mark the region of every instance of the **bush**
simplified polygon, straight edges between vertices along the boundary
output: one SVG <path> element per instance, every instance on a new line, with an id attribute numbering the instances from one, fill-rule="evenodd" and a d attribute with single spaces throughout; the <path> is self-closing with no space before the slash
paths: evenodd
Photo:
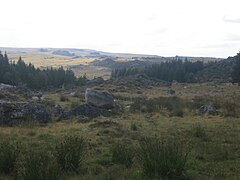
<path id="1" fill-rule="evenodd" d="M 130 127 L 132 131 L 137 131 L 138 129 L 138 125 L 137 127 L 136 123 L 131 123 L 131 127 Z"/>
<path id="2" fill-rule="evenodd" d="M 17 179 L 32 180 L 45 180 L 49 179 L 53 180 L 57 180 L 61 179 L 61 172 L 59 167 L 54 157 L 51 153 L 48 153 L 43 151 L 35 151 L 34 153 L 33 151 L 22 154 L 17 163 Z"/>
<path id="3" fill-rule="evenodd" d="M 163 178 L 176 179 L 180 179 L 184 177 L 185 167 L 185 163 L 186 165 L 188 155 L 190 151 L 185 148 L 180 142 L 175 140 L 176 139 L 165 139 L 167 138 L 161 139 L 157 137 L 153 137 L 155 138 L 145 138 L 139 142 L 140 144 L 139 152 L 139 156 L 138 156 L 141 164 L 144 175 L 148 178 L 158 178 L 156 179 Z"/>
<path id="4" fill-rule="evenodd" d="M 134 148 L 130 146 L 128 146 L 125 144 L 124 144 L 119 143 L 115 145 L 112 149 L 112 161 L 113 163 L 125 165 L 127 167 L 131 167 L 133 163 L 133 160 L 135 152 Z"/>
<path id="5" fill-rule="evenodd" d="M 71 109 L 73 109 L 80 105 L 80 102 L 78 102 L 75 101 L 71 102 L 71 106 L 70 104 Z"/>
<path id="6" fill-rule="evenodd" d="M 66 136 L 56 147 L 56 157 L 57 161 L 61 167 L 62 170 L 67 171 L 73 171 L 77 172 L 82 168 L 83 162 L 85 158 L 86 154 L 86 145 L 87 145 L 85 140 L 83 137 L 79 137 L 75 135 L 76 136 Z"/>
<path id="7" fill-rule="evenodd" d="M 54 100 L 45 99 L 47 100 L 43 100 L 43 104 L 47 105 L 48 106 L 53 107 L 57 104 L 56 103 Z"/>
<path id="8" fill-rule="evenodd" d="M 0 173 L 8 174 L 13 172 L 15 168 L 15 166 L 19 153 L 19 144 L 16 142 L 4 140 L 5 141 L 0 142 Z"/>
<path id="9" fill-rule="evenodd" d="M 179 117 L 183 117 L 184 115 L 184 113 L 182 109 L 176 109 L 178 110 L 174 110 L 170 115 L 170 117 L 174 116 Z"/>
<path id="10" fill-rule="evenodd" d="M 63 102 L 69 101 L 69 98 L 67 96 L 63 95 L 60 96 L 60 101 Z"/>
<path id="11" fill-rule="evenodd" d="M 194 125 L 193 128 L 193 136 L 201 139 L 206 141 L 208 138 L 205 128 L 199 123 L 198 123 Z"/>
<path id="12" fill-rule="evenodd" d="M 223 104 L 224 109 L 224 113 L 223 113 L 225 117 L 238 117 L 237 106 L 237 104 L 236 103 L 226 102 Z"/>

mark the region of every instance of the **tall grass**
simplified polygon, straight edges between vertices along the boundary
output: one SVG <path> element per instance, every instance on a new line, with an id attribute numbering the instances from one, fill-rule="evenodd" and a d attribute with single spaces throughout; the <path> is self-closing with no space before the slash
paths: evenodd
<path id="1" fill-rule="evenodd" d="M 72 171 L 79 172 L 79 170 L 83 167 L 83 163 L 86 156 L 87 151 L 86 153 L 87 144 L 84 138 L 76 135 L 72 136 L 66 136 L 62 141 L 57 144 L 56 149 L 56 153 L 55 155 L 58 163 L 63 171 Z"/>
<path id="2" fill-rule="evenodd" d="M 204 141 L 210 140 L 209 139 L 209 138 L 207 134 L 206 129 L 202 124 L 198 123 L 197 123 L 193 125 L 192 130 L 193 136 L 203 140 Z"/>
<path id="3" fill-rule="evenodd" d="M 135 151 L 133 147 L 128 145 L 125 143 L 118 143 L 114 145 L 112 149 L 112 161 L 113 163 L 125 165 L 127 168 L 131 167 L 133 163 L 133 159 L 135 154 Z"/>
<path id="4" fill-rule="evenodd" d="M 145 138 L 138 143 L 140 143 L 139 154 L 138 159 L 139 157 L 140 162 L 143 172 L 147 179 L 148 178 L 155 178 L 159 179 L 163 178 L 176 179 L 181 179 L 185 177 L 185 167 L 190 150 L 182 145 L 180 142 L 175 139 L 171 138 L 161 138 L 155 137 L 153 138 Z"/>
<path id="5" fill-rule="evenodd" d="M 25 153 L 20 156 L 18 160 L 16 169 L 17 173 L 16 175 L 16 179 L 33 180 L 60 180 L 62 174 L 58 165 L 52 153 L 41 151 L 30 151 L 26 153 Z"/>
<path id="6" fill-rule="evenodd" d="M 170 116 L 178 116 L 182 117 L 183 115 L 183 108 L 186 107 L 186 102 L 183 100 L 175 96 L 171 97 L 160 97 L 151 99 L 141 98 L 135 98 L 132 105 L 131 104 L 130 110 L 133 112 L 139 112 L 139 111 L 151 113 L 160 111 L 162 109 L 166 109 L 171 112 Z"/>
<path id="7" fill-rule="evenodd" d="M 238 105 L 234 102 L 230 102 L 228 101 L 224 103 L 223 106 L 223 115 L 226 117 L 238 117 Z"/>
<path id="8" fill-rule="evenodd" d="M 20 151 L 19 148 L 19 143 L 17 142 L 12 141 L 8 139 L 7 139 L 0 142 L 0 173 L 9 174 L 13 172 L 15 168 L 16 161 Z"/>

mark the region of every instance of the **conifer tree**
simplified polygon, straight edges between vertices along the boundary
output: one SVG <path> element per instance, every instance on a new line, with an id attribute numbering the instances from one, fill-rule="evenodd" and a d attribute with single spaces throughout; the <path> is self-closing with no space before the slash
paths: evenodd
<path id="1" fill-rule="evenodd" d="M 232 79 L 234 83 L 238 83 L 239 86 L 240 84 L 240 52 L 234 57 L 233 57 L 235 61 L 235 65 L 233 69 L 232 75 Z"/>

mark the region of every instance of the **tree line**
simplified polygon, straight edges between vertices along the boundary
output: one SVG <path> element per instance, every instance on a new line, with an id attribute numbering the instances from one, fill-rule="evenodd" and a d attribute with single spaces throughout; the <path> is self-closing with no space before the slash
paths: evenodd
<path id="1" fill-rule="evenodd" d="M 233 59 L 235 64 L 233 68 L 232 75 L 231 73 L 232 77 L 232 82 L 234 83 L 238 83 L 239 86 L 240 84 L 240 52 L 238 53 L 236 53 L 238 54 L 231 59 Z"/>
<path id="2" fill-rule="evenodd" d="M 27 64 L 23 61 L 21 57 L 19 59 L 16 64 L 14 61 L 9 61 L 6 51 L 3 55 L 1 51 L 0 54 L 0 83 L 4 83 L 14 85 L 22 85 L 26 86 L 30 88 L 36 89 L 52 87 L 61 87 L 62 85 L 73 84 L 77 84 L 84 81 L 84 77 L 76 78 L 72 70 L 67 69 L 66 71 L 62 66 L 58 68 L 49 68 L 41 70 L 42 69 L 36 68 L 35 68 L 33 64 L 29 63 L 30 64 Z"/>
<path id="3" fill-rule="evenodd" d="M 179 60 L 175 60 L 177 61 L 168 61 L 157 64 L 148 65 L 143 68 L 136 68 L 132 67 L 124 68 L 119 68 L 112 70 L 111 77 L 114 78 L 112 79 L 131 75 L 138 74 L 144 74 L 150 77 L 151 77 L 171 82 L 175 80 L 179 82 L 195 82 L 196 80 L 194 77 L 195 74 L 200 71 L 204 68 L 204 66 L 203 62 L 199 61 L 195 62 L 191 62 L 186 60 L 185 61 Z"/>

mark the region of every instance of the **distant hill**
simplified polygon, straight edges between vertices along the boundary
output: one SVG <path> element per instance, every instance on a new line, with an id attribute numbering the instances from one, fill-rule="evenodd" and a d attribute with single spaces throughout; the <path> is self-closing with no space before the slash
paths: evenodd
<path id="1" fill-rule="evenodd" d="M 1 52 L 2 51 L 7 51 L 9 55 L 10 54 L 20 54 L 18 55 L 25 54 L 43 54 L 47 55 L 48 54 L 52 54 L 64 56 L 88 57 L 93 57 L 102 58 L 113 57 L 128 58 L 138 60 L 148 61 L 155 62 L 178 59 L 185 60 L 186 58 L 190 61 L 199 61 L 197 60 L 204 61 L 217 61 L 222 60 L 221 58 L 207 57 L 190 57 L 182 56 L 166 57 L 155 55 L 141 54 L 121 53 L 115 53 L 100 51 L 89 49 L 66 48 L 18 48 L 4 47 L 0 47 Z"/>
<path id="2" fill-rule="evenodd" d="M 6 51 L 10 54 L 29 54 L 27 53 L 36 54 L 42 53 L 47 54 L 52 54 L 66 56 L 70 56 L 89 57 L 121 57 L 125 58 L 140 57 L 158 57 L 155 55 L 135 54 L 123 53 L 113 53 L 100 51 L 88 49 L 84 49 L 66 48 L 18 48 L 4 47 L 0 47 L 1 52 L 2 51 Z"/>
<path id="3" fill-rule="evenodd" d="M 75 56 L 75 53 L 72 53 L 66 50 L 55 50 L 57 51 L 53 51 L 52 54 L 64 56 Z"/>
<path id="4" fill-rule="evenodd" d="M 205 65 L 204 69 L 197 74 L 196 77 L 199 81 L 200 82 L 220 82 L 222 83 L 227 82 L 231 82 L 232 80 L 231 75 L 235 62 L 233 58 L 231 57 L 228 58 L 224 60 L 213 63 L 209 63 Z"/>

